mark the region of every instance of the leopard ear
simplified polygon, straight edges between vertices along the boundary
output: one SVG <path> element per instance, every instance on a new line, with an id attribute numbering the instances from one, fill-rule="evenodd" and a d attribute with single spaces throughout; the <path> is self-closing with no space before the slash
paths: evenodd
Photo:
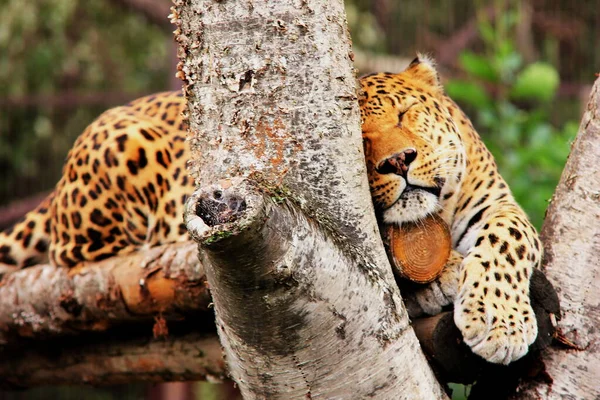
<path id="1" fill-rule="evenodd" d="M 430 57 L 421 53 L 417 53 L 417 57 L 410 63 L 405 72 L 410 72 L 416 78 L 426 83 L 434 88 L 438 89 L 442 89 L 442 87 L 438 72 L 437 72 L 434 60 Z"/>

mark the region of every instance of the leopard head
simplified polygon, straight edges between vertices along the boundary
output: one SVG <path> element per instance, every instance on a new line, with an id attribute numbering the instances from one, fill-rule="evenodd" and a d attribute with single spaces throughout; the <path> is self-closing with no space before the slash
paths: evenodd
<path id="1" fill-rule="evenodd" d="M 445 200 L 457 194 L 465 169 L 465 149 L 458 129 L 449 110 L 444 104 L 444 92 L 432 61 L 420 55 L 406 70 L 398 74 L 382 73 L 366 76 L 361 79 L 362 93 L 359 101 L 361 112 L 363 139 L 371 194 L 378 214 L 385 223 L 396 224 L 418 220 L 444 209 Z"/>

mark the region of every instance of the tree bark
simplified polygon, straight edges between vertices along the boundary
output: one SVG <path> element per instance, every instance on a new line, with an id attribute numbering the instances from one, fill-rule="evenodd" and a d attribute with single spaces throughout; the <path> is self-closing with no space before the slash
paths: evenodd
<path id="1" fill-rule="evenodd" d="M 526 399 L 582 399 L 600 398 L 600 330 L 600 262 L 600 176 L 597 165 L 600 155 L 600 79 L 596 79 L 579 131 L 560 181 L 548 210 L 542 231 L 542 239 L 545 245 L 545 259 L 544 270 L 549 280 L 554 282 L 560 298 L 563 314 L 559 326 L 563 343 L 572 342 L 571 346 L 557 346 L 549 348 L 545 355 L 547 376 L 552 379 L 545 382 L 533 382 L 522 386 L 519 398 Z"/>
<path id="2" fill-rule="evenodd" d="M 150 321 L 157 316 L 168 319 L 180 319 L 184 316 L 197 315 L 208 308 L 210 298 L 205 283 L 204 269 L 197 259 L 196 245 L 190 242 L 158 247 L 130 255 L 113 258 L 97 263 L 89 263 L 79 271 L 47 265 L 39 265 L 12 273 L 0 282 L 0 344 L 12 344 L 21 337 L 33 337 L 40 339 L 53 336 L 103 330 L 128 322 Z M 212 319 L 212 313 L 204 314 L 206 320 Z"/>
<path id="3" fill-rule="evenodd" d="M 180 44 L 180 77 L 185 78 L 192 149 L 191 171 L 200 187 L 187 203 L 186 224 L 199 243 L 214 301 L 218 330 L 232 376 L 237 382 L 245 398 L 442 398 L 446 397 L 431 371 L 411 329 L 379 235 L 366 178 L 354 73 L 342 1 L 215 2 L 210 0 L 178 1 L 172 17 L 178 26 L 176 37 Z"/>

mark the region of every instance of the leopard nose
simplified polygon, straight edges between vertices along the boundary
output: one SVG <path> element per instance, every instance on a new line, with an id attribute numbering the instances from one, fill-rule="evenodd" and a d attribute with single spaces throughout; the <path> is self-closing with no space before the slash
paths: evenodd
<path id="1" fill-rule="evenodd" d="M 389 174 L 391 173 L 399 175 L 405 176 L 408 170 L 409 165 L 416 159 L 417 155 L 417 151 L 414 149 L 407 149 L 403 151 L 395 154 L 379 163 L 380 164 L 376 167 L 376 171 L 381 174 Z"/>

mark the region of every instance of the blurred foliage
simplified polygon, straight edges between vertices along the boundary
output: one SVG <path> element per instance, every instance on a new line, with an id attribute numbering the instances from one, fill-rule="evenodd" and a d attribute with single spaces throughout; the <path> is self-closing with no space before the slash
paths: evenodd
<path id="1" fill-rule="evenodd" d="M 461 384 L 449 383 L 448 386 L 452 392 L 451 400 L 467 400 L 470 393 L 470 390 L 471 386 L 469 385 L 466 386 Z"/>
<path id="2" fill-rule="evenodd" d="M 169 63 L 167 47 L 171 38 L 170 34 L 148 23 L 137 14 L 128 12 L 104 0 L 46 0 L 31 2 L 19 0 L 1 0 L 0 5 L 0 96 L 0 163 L 3 178 L 0 182 L 0 204 L 24 194 L 50 189 L 59 177 L 62 160 L 76 137 L 91 121 L 111 104 L 102 104 L 90 107 L 74 105 L 66 109 L 43 103 L 35 106 L 9 105 L 1 101 L 11 99 L 29 99 L 34 96 L 59 96 L 67 91 L 83 94 L 94 92 L 148 93 L 166 88 Z"/>
<path id="3" fill-rule="evenodd" d="M 376 23 L 375 31 L 381 33 L 376 46 L 364 48 L 373 51 L 401 55 L 410 58 L 418 51 L 423 52 L 431 52 L 435 50 L 431 44 L 442 37 L 448 37 L 465 23 L 470 17 L 474 15 L 477 8 L 472 0 L 433 0 L 411 1 L 377 0 L 346 0 L 346 8 L 350 2 L 355 5 L 358 9 L 373 16 Z M 351 25 L 352 36 L 355 44 L 361 45 L 360 32 L 356 27 Z"/>
<path id="4" fill-rule="evenodd" d="M 464 79 L 455 79 L 447 82 L 446 89 L 449 95 L 464 107 L 495 157 L 502 175 L 508 182 L 518 202 L 523 206 L 537 228 L 541 227 L 547 202 L 551 197 L 557 184 L 570 149 L 570 144 L 577 132 L 579 122 L 567 121 L 557 128 L 549 123 L 549 114 L 554 111 L 553 103 L 559 83 L 559 76 L 556 68 L 545 62 L 539 61 L 524 66 L 523 58 L 516 48 L 513 33 L 519 21 L 518 8 L 506 10 L 493 22 L 481 16 L 478 24 L 481 37 L 485 45 L 480 55 L 467 50 L 461 53 L 459 62 L 466 75 Z"/>
<path id="5" fill-rule="evenodd" d="M 375 17 L 364 5 L 357 1 L 346 1 L 345 6 L 346 14 L 349 27 L 352 34 L 353 42 L 353 46 L 377 52 L 385 52 L 385 33 L 379 25 Z"/>
<path id="6" fill-rule="evenodd" d="M 525 25 L 534 42 L 533 56 L 547 60 L 560 71 L 561 77 L 570 81 L 589 82 L 600 65 L 600 6 L 597 0 L 574 1 L 570 0 L 448 0 L 398 1 L 388 0 L 346 0 L 346 7 L 351 7 L 368 16 L 367 21 L 374 21 L 374 26 L 368 28 L 367 35 L 377 35 L 374 46 L 370 45 L 371 40 L 363 40 L 361 25 L 353 25 L 349 17 L 354 44 L 364 50 L 401 55 L 409 58 L 418 51 L 431 53 L 435 56 L 445 49 L 449 39 L 462 30 L 480 15 L 493 11 L 500 19 L 505 10 L 528 8 L 533 12 L 532 19 Z M 469 48 L 479 51 L 484 50 L 485 44 L 481 41 L 469 44 Z"/>

